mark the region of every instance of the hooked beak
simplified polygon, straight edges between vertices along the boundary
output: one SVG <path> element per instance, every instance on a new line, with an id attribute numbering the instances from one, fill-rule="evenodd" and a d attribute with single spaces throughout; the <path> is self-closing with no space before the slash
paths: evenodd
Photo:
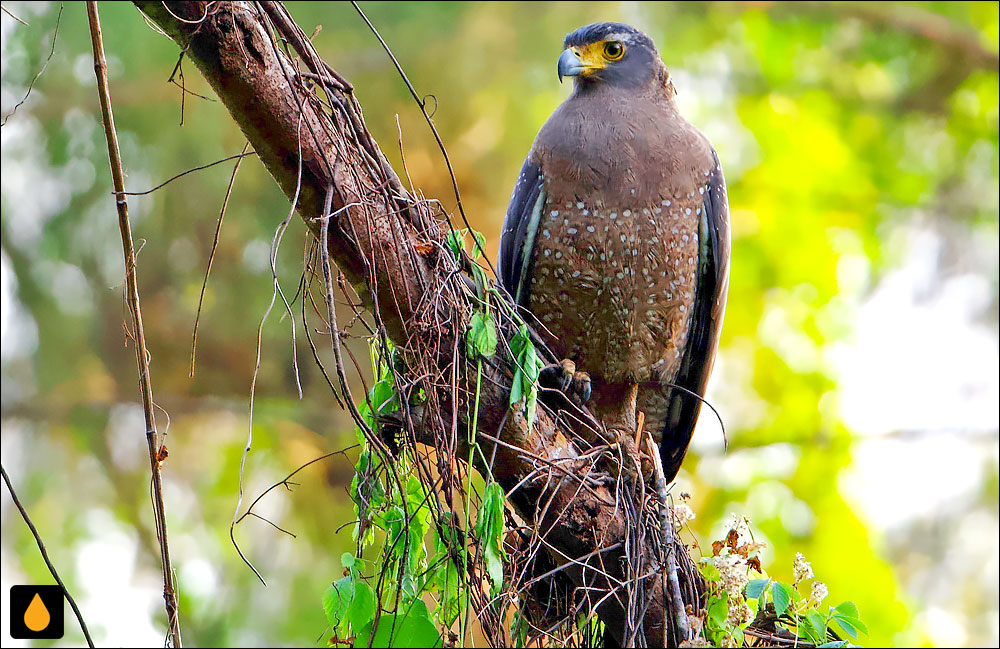
<path id="1" fill-rule="evenodd" d="M 578 76 L 589 70 L 589 66 L 584 64 L 572 49 L 567 49 L 563 51 L 558 60 L 557 70 L 560 84 L 564 76 Z"/>

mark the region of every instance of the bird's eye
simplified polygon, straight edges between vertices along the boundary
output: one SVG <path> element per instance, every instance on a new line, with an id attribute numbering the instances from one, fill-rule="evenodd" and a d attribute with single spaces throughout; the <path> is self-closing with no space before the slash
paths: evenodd
<path id="1" fill-rule="evenodd" d="M 624 45 L 619 41 L 609 41 L 605 43 L 603 52 L 606 59 L 612 61 L 620 59 L 624 53 Z"/>

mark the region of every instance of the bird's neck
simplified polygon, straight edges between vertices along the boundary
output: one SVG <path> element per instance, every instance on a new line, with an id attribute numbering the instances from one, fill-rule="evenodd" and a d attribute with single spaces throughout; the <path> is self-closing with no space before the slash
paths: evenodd
<path id="1" fill-rule="evenodd" d="M 677 146 L 691 137 L 690 126 L 680 115 L 672 96 L 661 86 L 656 92 L 651 89 L 638 96 L 613 88 L 596 88 L 574 94 L 561 105 L 541 130 L 536 140 L 535 151 L 548 182 L 579 193 L 582 188 L 601 188 L 601 200 L 622 203 L 634 200 L 644 203 L 655 200 L 659 195 L 664 175 L 687 168 L 676 159 L 679 150 Z M 637 169 L 650 169 L 656 172 L 637 177 Z"/>

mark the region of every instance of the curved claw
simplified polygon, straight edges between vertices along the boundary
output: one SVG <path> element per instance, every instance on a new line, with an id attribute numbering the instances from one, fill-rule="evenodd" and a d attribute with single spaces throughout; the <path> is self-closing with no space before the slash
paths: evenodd
<path id="1" fill-rule="evenodd" d="M 575 362 L 569 359 L 564 359 L 560 362 L 548 365 L 543 368 L 539 375 L 539 383 L 543 386 L 561 392 L 572 402 L 578 405 L 584 405 L 590 398 L 592 393 L 591 380 L 587 372 L 577 371 Z"/>
<path id="2" fill-rule="evenodd" d="M 592 387 L 591 380 L 588 373 L 580 371 L 575 373 L 573 377 L 573 392 L 578 395 L 582 403 L 587 403 L 590 399 L 592 392 Z"/>
<path id="3" fill-rule="evenodd" d="M 574 376 L 576 372 L 576 367 L 575 362 L 569 359 L 563 359 L 559 364 L 562 370 L 562 376 L 561 389 L 564 393 L 569 389 L 572 384 Z"/>

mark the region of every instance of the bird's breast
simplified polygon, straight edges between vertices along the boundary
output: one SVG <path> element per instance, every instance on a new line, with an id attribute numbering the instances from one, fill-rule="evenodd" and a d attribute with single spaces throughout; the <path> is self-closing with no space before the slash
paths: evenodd
<path id="1" fill-rule="evenodd" d="M 550 197 L 540 220 L 533 253 L 534 268 L 530 294 L 530 309 L 546 328 L 550 345 L 588 371 L 611 383 L 628 381 L 671 380 L 676 373 L 687 336 L 689 318 L 693 306 L 698 264 L 698 233 L 703 201 L 696 191 L 644 201 L 636 200 L 623 207 L 611 207 L 602 202 L 588 203 L 571 196 Z"/>

